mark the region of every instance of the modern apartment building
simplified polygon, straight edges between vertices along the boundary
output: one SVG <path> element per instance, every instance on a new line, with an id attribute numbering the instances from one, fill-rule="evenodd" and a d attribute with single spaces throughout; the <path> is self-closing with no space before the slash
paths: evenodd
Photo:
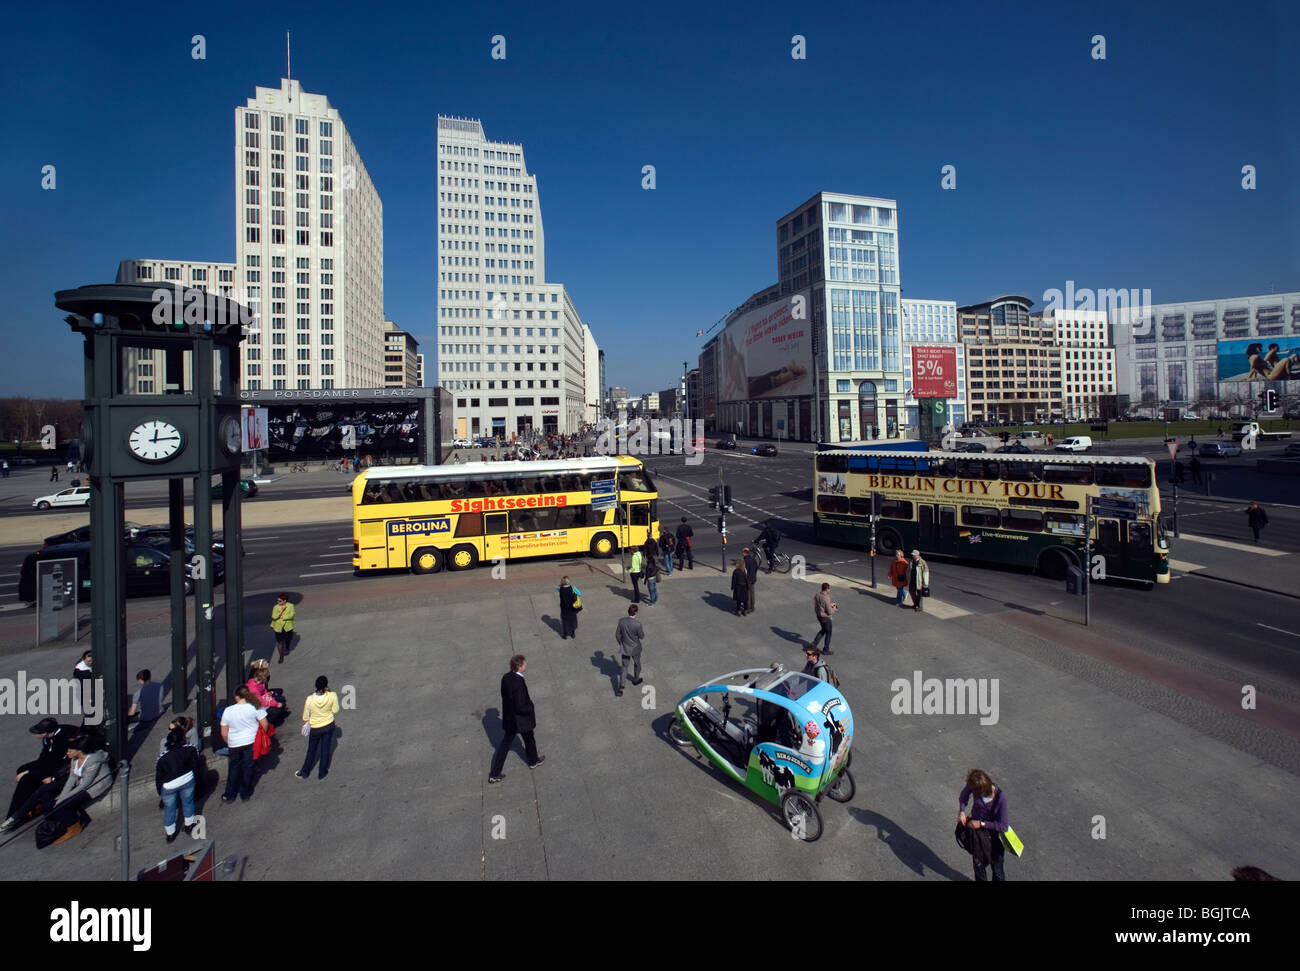
<path id="1" fill-rule="evenodd" d="M 236 267 L 231 263 L 145 259 L 128 259 L 120 262 L 115 283 L 155 284 L 160 287 L 204 290 L 238 299 L 240 295 L 234 292 Z M 153 394 L 191 390 L 184 386 L 188 369 L 184 368 L 169 383 L 164 368 L 163 352 L 140 349 L 127 349 L 123 372 L 127 385 L 123 392 L 130 394 Z"/>
<path id="2" fill-rule="evenodd" d="M 1056 343 L 1054 323 L 1029 311 L 1034 302 L 1025 296 L 1006 295 L 981 304 L 959 307 L 957 311 L 959 333 L 966 350 L 967 395 L 970 420 L 1032 421 L 1049 419 L 1062 413 L 1064 398 L 1060 350 Z"/>
<path id="3" fill-rule="evenodd" d="M 1052 309 L 1042 313 L 1042 320 L 1052 326 L 1056 344 L 1060 349 L 1063 390 L 1063 416 L 1066 421 L 1081 421 L 1090 419 L 1115 417 L 1113 401 L 1116 394 L 1115 351 L 1110 338 L 1110 325 L 1106 311 Z"/>
<path id="4" fill-rule="evenodd" d="M 243 386 L 249 389 L 374 388 L 384 385 L 383 220 L 381 200 L 338 112 L 323 95 L 304 92 L 299 81 L 283 79 L 279 88 L 256 87 L 255 95 L 234 111 L 235 149 L 236 286 L 247 292 L 250 307 L 260 315 L 243 344 Z"/>
<path id="5" fill-rule="evenodd" d="M 919 413 L 920 409 L 914 386 L 913 347 L 950 350 L 955 362 L 955 394 L 942 398 L 943 410 L 939 428 L 950 421 L 958 429 L 966 420 L 966 376 L 964 347 L 958 339 L 955 301 L 901 298 L 903 363 L 905 396 L 905 424 L 910 434 L 920 427 Z M 926 355 L 926 360 L 934 360 L 944 356 L 932 352 Z"/>
<path id="6" fill-rule="evenodd" d="M 439 116 L 437 120 L 438 238 L 438 384 L 455 394 L 460 435 L 497 435 L 505 438 L 529 432 L 572 433 L 580 428 L 587 412 L 586 343 L 583 323 L 564 285 L 546 281 L 544 237 L 536 177 L 527 172 L 521 144 L 488 141 L 478 120 Z"/>
<path id="7" fill-rule="evenodd" d="M 394 322 L 386 320 L 384 324 L 384 387 L 414 388 L 422 387 L 417 339 L 397 326 Z"/>
<path id="8" fill-rule="evenodd" d="M 1164 405 L 1229 409 L 1234 416 L 1249 412 L 1268 380 L 1278 381 L 1275 386 L 1288 396 L 1300 392 L 1300 367 L 1280 371 L 1269 359 L 1282 363 L 1292 354 L 1300 355 L 1300 291 L 1286 293 L 1152 305 L 1126 321 L 1124 313 L 1112 313 L 1118 392 L 1149 409 Z"/>

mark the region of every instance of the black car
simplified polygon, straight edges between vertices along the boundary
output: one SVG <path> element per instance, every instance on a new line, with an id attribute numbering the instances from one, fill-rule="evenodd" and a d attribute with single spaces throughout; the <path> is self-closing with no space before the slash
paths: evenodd
<path id="1" fill-rule="evenodd" d="M 250 478 L 240 479 L 240 487 L 242 498 L 251 498 L 256 496 L 258 491 L 258 485 Z M 224 489 L 220 478 L 211 485 L 211 498 L 215 500 L 224 498 Z"/>
<path id="2" fill-rule="evenodd" d="M 1014 442 L 1000 447 L 994 450 L 997 453 L 1032 454 L 1033 450 L 1019 442 Z"/>
<path id="3" fill-rule="evenodd" d="M 161 543 L 165 550 L 170 544 L 170 526 L 166 524 L 158 524 L 142 526 L 131 524 L 135 527 L 129 534 L 130 538 L 154 545 Z M 224 537 L 222 531 L 214 531 L 212 546 L 214 554 L 224 555 Z M 187 546 L 192 548 L 194 544 L 194 525 L 186 524 L 184 528 L 184 533 Z"/>
<path id="4" fill-rule="evenodd" d="M 91 528 L 89 523 L 85 525 L 67 532 L 55 534 L 45 538 L 43 542 L 43 547 L 47 547 L 75 543 L 89 543 L 91 536 Z M 142 527 L 138 524 L 133 522 L 125 522 L 124 527 L 124 538 L 129 539 L 133 538 Z"/>
<path id="5" fill-rule="evenodd" d="M 751 454 L 762 456 L 778 456 L 778 451 L 775 445 L 769 443 L 755 446 L 751 448 Z"/>
<path id="6" fill-rule="evenodd" d="M 131 541 L 126 546 L 125 592 L 127 596 L 166 595 L 170 590 L 170 558 L 164 550 L 154 545 Z M 78 599 L 82 602 L 89 601 L 91 580 L 90 542 L 58 545 L 44 548 L 26 557 L 21 568 L 19 582 L 19 599 L 32 604 L 36 599 L 36 565 L 41 560 L 75 559 L 77 563 Z M 193 582 L 189 577 L 191 569 L 187 563 L 185 589 L 187 594 L 193 591 Z M 71 596 L 72 591 L 68 588 L 66 595 Z M 214 556 L 214 569 L 218 561 Z M 224 572 L 224 563 L 219 567 Z"/>
<path id="7" fill-rule="evenodd" d="M 734 449 L 738 446 L 734 437 L 720 438 L 715 444 L 715 448 L 720 449 Z"/>
<path id="8" fill-rule="evenodd" d="M 974 442 L 957 442 L 953 450 L 959 452 L 978 452 L 982 453 L 988 451 L 987 447 L 982 443 Z"/>

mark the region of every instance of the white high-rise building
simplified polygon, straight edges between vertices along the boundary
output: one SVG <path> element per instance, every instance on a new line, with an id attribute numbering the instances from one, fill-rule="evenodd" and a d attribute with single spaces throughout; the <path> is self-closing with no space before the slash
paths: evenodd
<path id="1" fill-rule="evenodd" d="M 439 116 L 437 136 L 438 220 L 438 323 L 437 384 L 455 394 L 459 436 L 496 435 L 505 438 L 524 433 L 573 433 L 585 422 L 587 395 L 585 327 L 563 284 L 546 282 L 543 232 L 536 177 L 527 173 L 520 144 L 488 141 L 478 120 Z"/>
<path id="2" fill-rule="evenodd" d="M 593 424 L 598 420 L 602 397 L 600 375 L 600 351 L 590 328 L 583 324 L 584 344 L 584 368 L 585 402 L 583 420 L 589 424 Z"/>
<path id="3" fill-rule="evenodd" d="M 1110 336 L 1110 328 L 1107 311 L 1054 308 L 1043 312 L 1042 317 L 1054 325 L 1055 342 L 1061 349 L 1061 375 L 1063 383 L 1063 417 L 1066 422 L 1111 416 L 1103 405 L 1103 399 L 1116 395 L 1116 359 Z"/>
<path id="4" fill-rule="evenodd" d="M 237 286 L 259 316 L 244 342 L 242 385 L 248 389 L 375 388 L 384 385 L 383 220 L 381 200 L 338 113 L 323 95 L 304 93 L 298 81 L 282 79 L 280 89 L 257 87 L 255 95 L 235 111 L 235 151 Z"/>
<path id="5" fill-rule="evenodd" d="M 964 347 L 958 339 L 955 301 L 901 298 L 901 310 L 906 426 L 913 431 L 919 428 L 919 404 L 913 393 L 913 371 L 912 350 L 913 346 L 951 348 L 954 352 L 956 363 L 956 394 L 945 400 L 946 419 L 959 429 L 966 420 L 966 384 Z"/>

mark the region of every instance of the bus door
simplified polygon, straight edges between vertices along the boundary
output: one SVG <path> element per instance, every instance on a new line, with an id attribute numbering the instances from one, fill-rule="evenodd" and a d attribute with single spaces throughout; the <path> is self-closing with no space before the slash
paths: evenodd
<path id="1" fill-rule="evenodd" d="M 499 557 L 509 558 L 508 512 L 484 513 L 483 546 L 483 558 L 487 560 L 493 560 Z"/>
<path id="2" fill-rule="evenodd" d="M 1147 522 L 1129 521 L 1124 524 L 1126 541 L 1124 552 L 1124 560 L 1121 575 L 1130 579 L 1154 581 L 1157 557 L 1155 550 L 1151 524 Z"/>
<path id="3" fill-rule="evenodd" d="M 643 545 L 648 534 L 651 518 L 650 501 L 622 503 L 622 514 L 623 528 L 620 542 L 623 547 Z"/>
<path id="4" fill-rule="evenodd" d="M 919 546 L 924 550 L 942 554 L 955 554 L 957 535 L 955 506 L 920 504 L 918 509 L 919 521 Z"/>
<path id="5" fill-rule="evenodd" d="M 358 552 L 360 556 L 359 565 L 362 569 L 397 567 L 404 567 L 409 565 L 403 560 L 391 565 L 388 554 L 388 540 L 385 519 L 359 520 L 358 525 Z"/>
<path id="6" fill-rule="evenodd" d="M 1126 575 L 1124 568 L 1124 545 L 1122 541 L 1122 523 L 1117 519 L 1095 518 L 1096 535 L 1093 544 L 1092 552 L 1094 556 L 1099 554 L 1105 557 L 1106 574 L 1121 577 Z M 1092 567 L 1088 565 L 1089 573 Z"/>

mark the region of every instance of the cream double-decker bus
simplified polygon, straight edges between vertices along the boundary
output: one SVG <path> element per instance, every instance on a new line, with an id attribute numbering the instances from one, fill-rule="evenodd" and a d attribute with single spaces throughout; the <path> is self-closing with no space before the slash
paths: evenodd
<path id="1" fill-rule="evenodd" d="M 415 573 L 473 569 L 480 561 L 554 555 L 587 554 L 606 557 L 625 547 L 638 546 L 659 533 L 657 491 L 641 461 L 624 455 L 579 459 L 528 462 L 508 461 L 470 463 L 465 465 L 372 467 L 359 475 L 352 484 L 354 568 L 359 571 L 408 568 Z"/>

